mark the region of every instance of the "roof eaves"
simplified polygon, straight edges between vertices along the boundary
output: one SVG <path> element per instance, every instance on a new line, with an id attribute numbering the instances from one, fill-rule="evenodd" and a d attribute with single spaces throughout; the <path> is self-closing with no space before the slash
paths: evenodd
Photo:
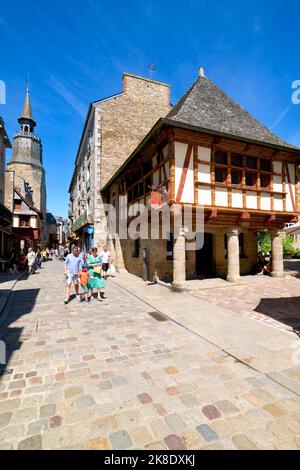
<path id="1" fill-rule="evenodd" d="M 300 156 L 300 148 L 295 147 L 291 146 L 284 146 L 263 141 L 259 140 L 252 139 L 241 136 L 225 133 L 223 132 L 196 126 L 171 119 L 163 118 L 163 122 L 167 125 L 180 128 L 192 130 L 222 137 L 244 142 L 260 145 L 274 149 L 299 154 Z"/>

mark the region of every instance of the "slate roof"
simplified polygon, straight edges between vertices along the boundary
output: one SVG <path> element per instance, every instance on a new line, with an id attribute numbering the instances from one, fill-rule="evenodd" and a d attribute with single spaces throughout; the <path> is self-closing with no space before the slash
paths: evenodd
<path id="1" fill-rule="evenodd" d="M 243 138 L 294 149 L 298 148 L 286 142 L 274 134 L 232 99 L 205 76 L 200 76 L 191 87 L 173 108 L 165 118 L 169 121 L 174 121 L 205 129 Z"/>

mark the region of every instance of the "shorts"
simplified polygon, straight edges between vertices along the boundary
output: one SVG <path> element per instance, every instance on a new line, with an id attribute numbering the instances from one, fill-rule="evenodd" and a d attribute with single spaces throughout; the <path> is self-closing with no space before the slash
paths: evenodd
<path id="1" fill-rule="evenodd" d="M 66 283 L 69 284 L 73 284 L 71 283 L 78 284 L 78 276 L 77 274 L 75 275 L 68 273 L 67 272 L 67 276 Z"/>
<path id="2" fill-rule="evenodd" d="M 107 272 L 109 268 L 109 263 L 102 263 L 102 268 L 104 272 Z"/>
<path id="3" fill-rule="evenodd" d="M 84 294 L 85 292 L 85 294 L 88 293 L 89 290 L 88 285 L 84 284 L 81 284 L 81 288 Z"/>

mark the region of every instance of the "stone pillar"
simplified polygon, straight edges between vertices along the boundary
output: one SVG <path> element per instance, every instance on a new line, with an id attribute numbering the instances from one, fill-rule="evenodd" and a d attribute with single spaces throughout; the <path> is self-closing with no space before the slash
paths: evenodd
<path id="1" fill-rule="evenodd" d="M 228 271 L 226 280 L 229 282 L 238 282 L 240 279 L 240 268 L 239 245 L 239 229 L 232 229 L 226 233 L 227 237 L 227 249 L 228 267 Z"/>
<path id="2" fill-rule="evenodd" d="M 283 244 L 282 239 L 284 235 L 284 234 L 281 230 L 275 229 L 277 230 L 272 230 L 271 234 L 272 246 L 272 269 L 271 276 L 277 278 L 282 278 L 286 275 L 284 274 L 283 253 Z"/>
<path id="3" fill-rule="evenodd" d="M 179 290 L 185 287 L 186 275 L 186 254 L 185 245 L 186 229 L 182 228 L 179 230 L 179 234 L 177 238 L 174 238 L 173 259 L 173 280 L 172 285 L 174 289 Z"/>
<path id="4" fill-rule="evenodd" d="M 115 242 L 115 265 L 117 269 L 118 272 L 122 271 L 126 271 L 125 266 L 124 260 L 122 247 L 122 243 L 120 239 L 118 232 L 116 235 Z"/>

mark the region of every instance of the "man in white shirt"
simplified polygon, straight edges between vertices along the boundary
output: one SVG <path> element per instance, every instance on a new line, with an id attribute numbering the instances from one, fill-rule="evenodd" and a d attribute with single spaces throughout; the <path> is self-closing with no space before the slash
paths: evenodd
<path id="1" fill-rule="evenodd" d="M 33 274 L 35 272 L 34 269 L 35 262 L 36 258 L 36 254 L 35 253 L 31 247 L 29 247 L 27 256 L 26 256 L 28 264 L 29 270 L 29 274 Z"/>
<path id="2" fill-rule="evenodd" d="M 109 251 L 108 250 L 107 246 L 105 246 L 104 245 L 103 250 L 100 254 L 101 259 L 102 263 L 103 276 L 106 280 L 107 278 L 107 272 L 109 268 L 109 265 L 111 261 L 111 256 Z"/>

